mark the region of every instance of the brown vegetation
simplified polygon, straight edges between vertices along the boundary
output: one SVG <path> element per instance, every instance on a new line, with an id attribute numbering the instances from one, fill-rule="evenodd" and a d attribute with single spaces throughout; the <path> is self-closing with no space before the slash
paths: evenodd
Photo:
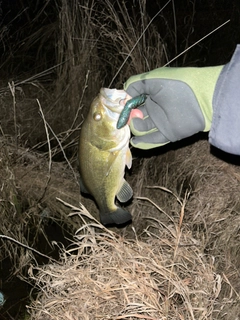
<path id="1" fill-rule="evenodd" d="M 2 83 L 0 91 L 1 130 L 0 147 L 0 243 L 1 247 L 0 261 L 10 260 L 9 276 L 2 282 L 0 277 L 0 291 L 7 287 L 9 279 L 18 276 L 29 284 L 32 290 L 31 299 L 23 303 L 28 304 L 28 313 L 11 312 L 12 300 L 9 296 L 0 312 L 0 319 L 18 318 L 45 319 L 198 319 L 237 319 L 240 314 L 240 260 L 239 233 L 240 219 L 239 184 L 240 176 L 239 159 L 226 157 L 211 149 L 205 137 L 199 136 L 149 152 L 134 151 L 133 171 L 127 173 L 127 179 L 134 190 L 134 197 L 128 208 L 133 216 L 133 223 L 123 229 L 107 230 L 98 223 L 98 211 L 92 199 L 80 196 L 76 157 L 78 133 L 91 101 L 101 87 L 110 85 L 119 88 L 129 76 L 163 65 L 168 59 L 168 52 L 177 51 L 177 29 L 172 28 L 162 11 L 160 15 L 170 33 L 163 38 L 157 23 L 152 23 L 145 1 L 134 1 L 135 7 L 123 2 L 68 1 L 63 0 L 54 6 L 59 19 L 43 29 L 33 33 L 19 48 L 34 47 L 41 33 L 41 40 L 36 60 L 44 49 L 49 38 L 55 43 L 54 66 L 48 69 L 48 55 L 43 55 L 42 62 L 46 69 L 29 76 L 24 74 Z M 193 11 L 185 44 L 189 45 L 195 15 Z M 173 51 L 166 44 L 166 39 L 173 39 Z"/>

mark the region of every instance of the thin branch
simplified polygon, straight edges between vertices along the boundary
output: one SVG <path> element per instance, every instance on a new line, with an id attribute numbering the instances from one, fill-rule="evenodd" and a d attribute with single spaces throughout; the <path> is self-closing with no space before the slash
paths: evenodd
<path id="1" fill-rule="evenodd" d="M 66 155 L 63 147 L 59 139 L 49 124 L 47 122 L 47 125 L 50 130 L 57 141 L 61 150 L 63 154 L 64 158 L 66 161 L 69 167 L 73 173 L 74 177 L 77 183 L 78 181 L 78 179 L 76 174 L 73 168 Z"/>
<path id="2" fill-rule="evenodd" d="M 35 253 L 52 261 L 60 265 L 61 265 L 61 263 L 53 258 L 50 257 L 42 253 L 37 250 L 22 243 L 11 237 L 4 235 L 0 234 L 0 238 L 8 240 L 13 242 L 28 250 L 29 250 Z"/>
<path id="3" fill-rule="evenodd" d="M 174 196 L 179 204 L 182 205 L 182 202 L 180 198 L 173 192 L 165 187 L 159 186 L 148 186 L 145 188 L 154 189 L 159 189 L 168 193 L 169 193 Z"/>
<path id="4" fill-rule="evenodd" d="M 41 105 L 38 99 L 37 98 L 37 102 L 39 106 L 39 110 L 44 123 L 45 130 L 47 138 L 48 145 L 49 157 L 48 173 L 49 172 L 48 178 L 43 194 L 39 200 L 39 201 L 43 199 L 45 195 L 48 185 L 51 179 L 51 173 L 52 161 L 52 157 L 51 146 L 49 136 L 48 125 L 45 119 L 45 117 L 43 111 L 41 107 Z"/>
<path id="5" fill-rule="evenodd" d="M 169 214 L 168 214 L 154 202 L 150 199 L 146 197 L 136 196 L 137 197 L 133 197 L 136 199 L 150 202 L 153 206 L 157 208 L 160 212 L 164 213 L 172 222 L 174 222 L 172 216 L 171 218 Z"/>
<path id="6" fill-rule="evenodd" d="M 85 92 L 88 86 L 88 81 L 90 70 L 88 70 L 85 78 L 85 82 L 84 87 L 82 91 L 82 94 L 80 100 L 78 109 L 76 113 L 72 124 L 69 130 L 72 131 L 76 122 L 80 111 L 81 111 L 82 107 L 82 103 Z"/>
<path id="7" fill-rule="evenodd" d="M 18 140 L 17 127 L 16 110 L 16 103 L 15 90 L 15 86 L 13 80 L 12 83 L 10 83 L 8 82 L 9 89 L 10 89 L 13 101 L 13 112 L 14 122 L 15 138 L 16 145 L 18 148 Z"/>

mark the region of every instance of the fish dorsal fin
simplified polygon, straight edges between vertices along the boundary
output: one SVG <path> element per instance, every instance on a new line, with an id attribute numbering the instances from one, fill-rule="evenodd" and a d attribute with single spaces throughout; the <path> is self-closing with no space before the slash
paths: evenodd
<path id="1" fill-rule="evenodd" d="M 124 203 L 131 199 L 133 195 L 133 191 L 131 187 L 125 179 L 124 178 L 122 186 L 117 195 L 117 198 L 120 202 Z"/>

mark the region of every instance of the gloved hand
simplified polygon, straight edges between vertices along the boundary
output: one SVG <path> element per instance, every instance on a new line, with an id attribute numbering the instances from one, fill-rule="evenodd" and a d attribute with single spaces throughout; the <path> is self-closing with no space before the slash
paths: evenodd
<path id="1" fill-rule="evenodd" d="M 194 68 L 173 68 L 165 67 L 156 69 L 149 72 L 130 77 L 124 85 L 124 89 L 132 98 L 141 94 L 148 94 L 145 104 L 139 108 L 143 115 L 143 119 L 138 117 L 134 118 L 130 121 L 130 127 L 134 136 L 131 140 L 131 144 L 135 147 L 142 149 L 150 149 L 156 147 L 188 137 L 200 131 L 209 131 L 211 126 L 212 116 L 213 112 L 212 101 L 215 87 L 219 76 L 223 66 L 216 67 Z"/>

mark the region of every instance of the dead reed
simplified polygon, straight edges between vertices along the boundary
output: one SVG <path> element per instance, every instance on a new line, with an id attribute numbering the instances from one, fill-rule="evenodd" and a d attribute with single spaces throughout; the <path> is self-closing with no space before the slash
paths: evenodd
<path id="1" fill-rule="evenodd" d="M 39 295 L 31 305 L 29 310 L 33 319 L 150 319 L 211 319 L 221 289 L 222 277 L 214 272 L 214 261 L 202 252 L 202 246 L 191 236 L 191 231 L 184 227 L 184 232 L 181 231 L 181 221 L 178 225 L 167 228 L 160 223 L 158 227 L 162 237 L 148 235 L 146 241 L 138 240 L 128 240 L 101 226 L 93 217 L 92 222 L 83 225 L 76 233 L 76 240 L 71 249 L 62 252 L 61 266 L 53 264 L 42 267 L 32 267 L 29 271 L 30 278 L 34 280 L 39 291 Z M 92 215 L 82 206 L 77 208 L 67 204 L 72 210 L 74 215 L 78 215 L 83 222 Z M 180 208 L 180 215 L 184 215 L 184 203 Z"/>
<path id="2" fill-rule="evenodd" d="M 31 265 L 28 280 L 38 290 L 38 295 L 29 306 L 29 312 L 32 319 L 206 319 L 236 319 L 240 313 L 239 304 L 239 270 L 240 266 L 239 253 L 239 167 L 224 162 L 211 155 L 207 141 L 202 141 L 189 145 L 180 144 L 162 150 L 159 154 L 137 155 L 133 165 L 133 172 L 127 178 L 134 190 L 134 199 L 129 208 L 133 215 L 133 224 L 123 230 L 110 231 L 102 227 L 92 216 L 98 217 L 96 207 L 90 199 L 80 198 L 76 177 L 76 149 L 78 132 L 91 101 L 102 86 L 114 86 L 120 88 L 128 76 L 162 66 L 166 62 L 170 45 L 166 46 L 166 38 L 170 38 L 176 51 L 180 42 L 188 45 L 193 27 L 194 13 L 187 22 L 189 29 L 183 40 L 179 36 L 175 11 L 170 13 L 174 26 L 168 25 L 169 19 L 160 18 L 158 23 L 151 23 L 146 1 L 134 1 L 134 6 L 129 6 L 127 1 L 63 1 L 55 2 L 53 12 L 57 13 L 57 20 L 42 29 L 36 30 L 11 51 L 18 61 L 19 48 L 33 48 L 38 44 L 36 59 L 42 56 L 42 70 L 34 69 L 35 75 L 18 74 L 17 81 L 12 83 L 12 77 L 2 84 L 0 92 L 1 114 L 1 133 L 4 138 L 0 140 L 0 203 L 1 233 L 25 245 L 21 246 L 1 238 L 1 260 L 8 256 L 12 262 L 11 275 L 25 276 L 24 270 Z M 61 249 L 60 265 L 51 263 L 44 265 L 38 264 L 36 255 L 25 246 L 37 248 L 39 239 L 44 238 L 52 251 L 53 246 L 44 230 L 52 221 L 63 228 L 63 236 L 76 233 L 75 241 L 70 248 Z M 169 30 L 169 35 L 161 35 L 158 25 L 163 20 Z M 59 197 L 71 205 L 66 205 L 55 198 Z M 64 160 L 63 164 L 54 162 L 54 158 Z M 79 209 L 79 200 L 87 207 L 91 214 L 81 205 Z M 69 209 L 76 216 L 68 217 Z M 45 151 L 44 155 L 30 149 Z M 52 63 L 49 68 L 49 51 Z M 1 39 L 5 34 L 0 30 Z"/>

